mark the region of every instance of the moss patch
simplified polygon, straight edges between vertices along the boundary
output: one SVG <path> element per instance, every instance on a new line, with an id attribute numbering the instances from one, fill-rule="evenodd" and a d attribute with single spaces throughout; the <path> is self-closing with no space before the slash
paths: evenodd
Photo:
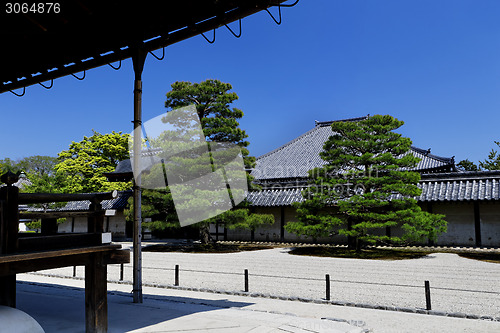
<path id="1" fill-rule="evenodd" d="M 397 260 L 421 258 L 431 253 L 430 251 L 419 251 L 400 249 L 364 249 L 359 252 L 345 248 L 329 247 L 299 247 L 291 250 L 289 253 L 295 255 L 315 256 L 324 257 L 350 258 L 361 259 L 390 260 Z"/>

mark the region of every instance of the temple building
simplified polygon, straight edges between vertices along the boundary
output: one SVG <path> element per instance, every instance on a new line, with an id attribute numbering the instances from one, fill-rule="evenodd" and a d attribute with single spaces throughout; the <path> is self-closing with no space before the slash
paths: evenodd
<path id="1" fill-rule="evenodd" d="M 446 215 L 445 219 L 448 223 L 448 231 L 439 236 L 436 245 L 457 246 L 477 246 L 500 247 L 500 171 L 465 172 L 458 170 L 453 157 L 443 157 L 431 154 L 430 150 L 421 149 L 412 146 L 409 152 L 421 160 L 414 169 L 422 175 L 419 185 L 423 192 L 417 199 L 423 210 Z M 257 158 L 255 167 L 252 171 L 256 183 L 261 186 L 262 190 L 249 192 L 247 199 L 251 202 L 253 211 L 257 213 L 269 213 L 274 215 L 276 223 L 257 229 L 253 234 L 255 241 L 318 242 L 347 243 L 347 237 L 337 235 L 327 238 L 311 239 L 288 233 L 284 227 L 287 222 L 296 220 L 295 210 L 291 203 L 303 201 L 301 192 L 307 185 L 307 172 L 313 168 L 323 166 L 326 162 L 319 157 L 326 140 L 332 135 L 331 122 L 316 122 L 312 129 L 293 140 L 272 151 Z M 252 236 L 249 230 L 225 230 L 224 235 L 227 240 L 250 240 Z M 395 236 L 402 232 L 395 228 L 384 231 Z M 339 121 L 359 121 L 366 117 L 361 117 Z M 215 225 L 211 230 L 215 231 Z"/>

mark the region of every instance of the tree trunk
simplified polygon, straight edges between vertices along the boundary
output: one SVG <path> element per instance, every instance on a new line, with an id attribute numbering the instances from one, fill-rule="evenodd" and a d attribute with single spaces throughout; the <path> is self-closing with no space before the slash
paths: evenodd
<path id="1" fill-rule="evenodd" d="M 200 231 L 200 241 L 204 244 L 214 243 L 214 241 L 210 233 L 210 227 L 209 223 L 202 223 L 200 226 L 199 233 Z"/>
<path id="2" fill-rule="evenodd" d="M 357 253 L 361 252 L 363 245 L 362 239 L 361 241 L 357 236 L 355 239 L 355 248 Z"/>
<path id="3" fill-rule="evenodd" d="M 351 236 L 347 236 L 347 240 L 348 248 L 349 250 L 353 250 L 357 249 L 357 237 Z M 351 218 L 348 218 L 347 222 L 347 226 L 348 230 L 352 230 L 352 222 Z"/>

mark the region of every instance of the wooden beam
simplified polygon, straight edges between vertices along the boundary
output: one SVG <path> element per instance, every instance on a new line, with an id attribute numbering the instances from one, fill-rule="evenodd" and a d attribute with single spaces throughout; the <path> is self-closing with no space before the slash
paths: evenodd
<path id="1" fill-rule="evenodd" d="M 19 215 L 21 219 L 33 219 L 58 218 L 81 217 L 86 217 L 98 215 L 104 215 L 105 210 L 101 210 L 99 211 L 64 211 L 34 212 L 30 211 L 24 212 L 20 212 Z"/>
<path id="2" fill-rule="evenodd" d="M 30 252 L 48 250 L 54 250 L 88 246 L 96 246 L 102 244 L 102 234 L 98 233 L 79 233 L 73 234 L 70 233 L 66 234 L 61 234 L 42 236 L 39 234 L 21 234 L 18 240 L 19 248 L 19 252 Z"/>
<path id="3" fill-rule="evenodd" d="M 95 200 L 100 201 L 113 199 L 117 197 L 117 192 L 116 190 L 112 192 L 100 193 L 76 193 L 72 194 L 58 193 L 19 193 L 19 203 L 22 204 L 43 203 L 60 202 L 74 201 Z"/>
<path id="4" fill-rule="evenodd" d="M 90 265 L 92 258 L 90 256 L 97 253 L 102 256 L 102 262 L 105 264 L 111 264 L 130 263 L 130 251 L 126 250 L 111 250 L 113 251 L 101 252 L 80 253 L 76 254 L 59 256 L 56 254 L 64 251 L 50 251 L 52 256 L 45 256 L 37 258 L 27 259 L 25 258 L 34 256 L 27 255 L 16 255 L 17 259 L 21 256 L 26 256 L 19 260 L 7 257 L 0 257 L 0 277 L 6 277 L 14 275 L 14 282 L 15 280 L 15 274 L 25 273 L 27 272 L 64 267 Z"/>
<path id="5" fill-rule="evenodd" d="M 36 252 L 5 255 L 0 256 L 0 264 L 16 262 L 17 261 L 21 262 L 36 259 L 40 259 L 54 257 L 60 257 L 73 255 L 80 254 L 85 254 L 97 252 L 103 252 L 115 250 L 119 250 L 122 246 L 112 244 L 110 245 L 93 246 L 87 247 L 82 247 L 67 249 L 48 251 L 44 251 Z"/>

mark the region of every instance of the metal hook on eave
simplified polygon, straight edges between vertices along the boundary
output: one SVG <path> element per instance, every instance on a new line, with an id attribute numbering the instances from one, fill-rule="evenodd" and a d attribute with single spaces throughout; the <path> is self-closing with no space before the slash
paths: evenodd
<path id="1" fill-rule="evenodd" d="M 108 63 L 109 66 L 115 70 L 119 70 L 121 67 L 121 60 L 120 58 L 118 67 L 114 67 L 114 66 L 110 64 L 112 63 Z"/>
<path id="2" fill-rule="evenodd" d="M 224 24 L 229 31 L 237 38 L 240 38 L 242 34 L 241 17 L 239 20 L 239 30 L 240 30 L 238 35 L 234 33 L 234 31 L 226 24 Z"/>
<path id="3" fill-rule="evenodd" d="M 53 79 L 51 79 L 51 83 L 49 87 L 48 85 L 48 87 L 43 84 L 40 82 L 39 81 L 39 85 L 40 85 L 46 89 L 51 89 L 53 86 Z"/>
<path id="4" fill-rule="evenodd" d="M 215 41 L 215 27 L 213 30 L 213 40 L 211 41 L 203 34 L 205 33 L 201 33 L 201 34 L 205 39 L 208 43 L 213 44 Z"/>
<path id="5" fill-rule="evenodd" d="M 165 47 L 162 48 L 163 52 L 161 57 L 156 56 L 152 51 L 149 51 L 150 54 L 158 60 L 160 60 L 160 61 L 164 59 L 165 55 Z"/>
<path id="6" fill-rule="evenodd" d="M 301 0 L 297 0 L 292 4 L 280 4 L 281 7 L 293 7 Z"/>
<path id="7" fill-rule="evenodd" d="M 9 90 L 10 92 L 18 97 L 21 97 L 25 95 L 25 93 L 26 87 L 23 87 L 23 92 L 22 94 L 18 94 L 11 90 Z"/>
<path id="8" fill-rule="evenodd" d="M 279 21 L 277 20 L 276 19 L 273 15 L 269 10 L 268 8 L 265 9 L 277 25 L 281 25 L 282 21 L 281 12 L 281 4 L 278 5 L 279 13 Z"/>
<path id="9" fill-rule="evenodd" d="M 83 74 L 83 76 L 81 78 L 77 76 L 73 73 L 70 74 L 78 80 L 84 80 L 86 76 L 86 72 L 84 69 Z"/>

